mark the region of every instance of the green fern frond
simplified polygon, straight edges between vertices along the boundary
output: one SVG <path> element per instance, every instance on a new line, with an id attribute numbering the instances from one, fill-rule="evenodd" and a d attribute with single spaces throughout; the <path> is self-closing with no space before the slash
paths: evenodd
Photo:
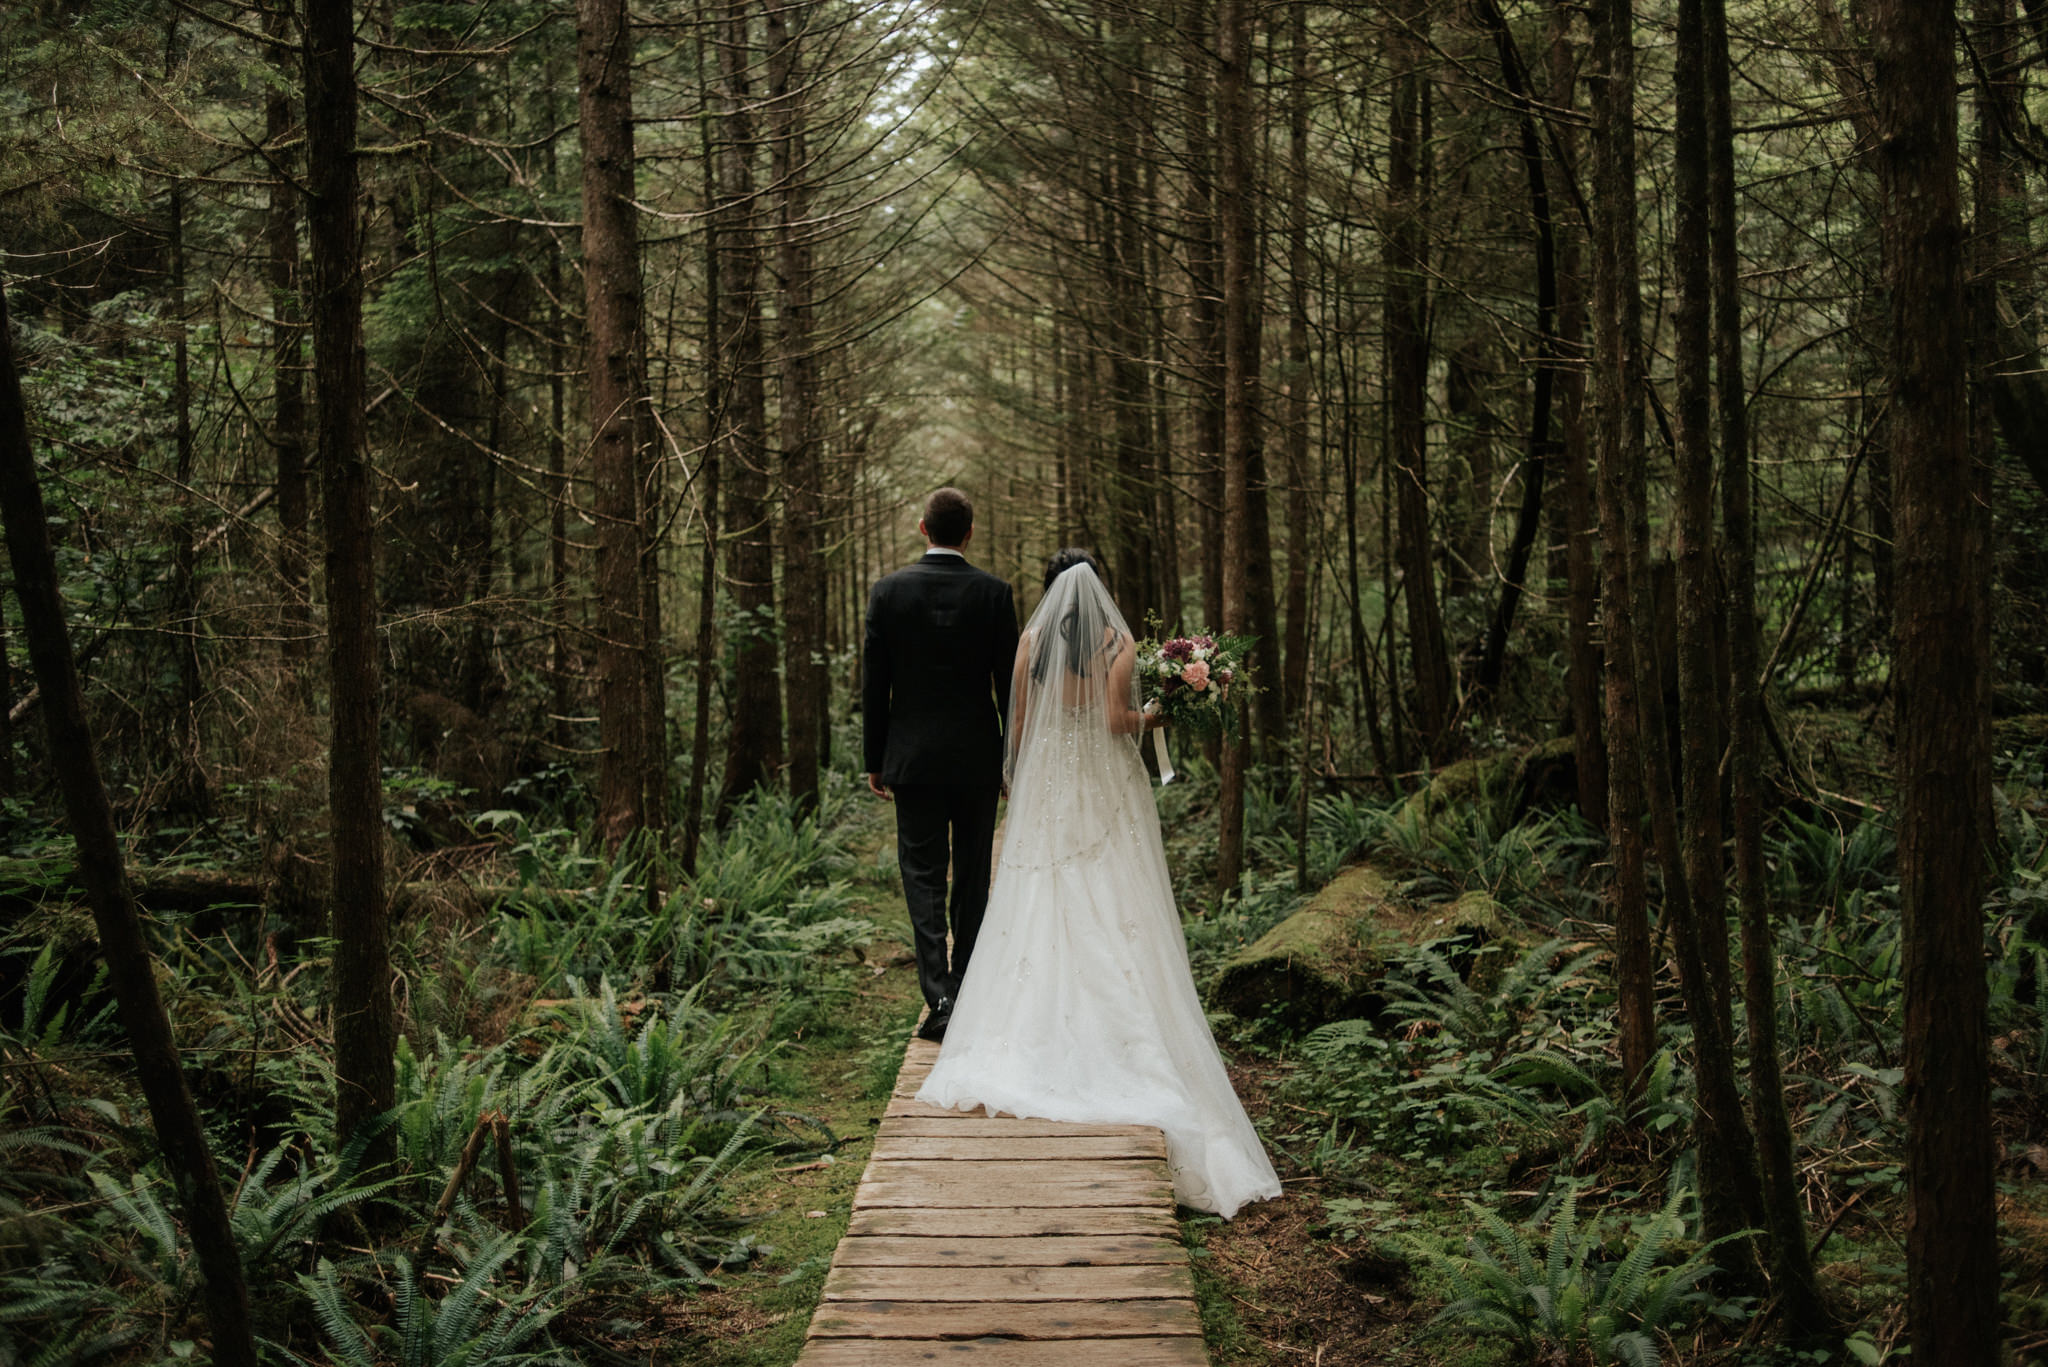
<path id="1" fill-rule="evenodd" d="M 333 1266 L 325 1259 L 320 1259 L 313 1276 L 300 1276 L 299 1282 L 309 1299 L 332 1352 L 342 1367 L 379 1367 L 376 1351 L 368 1334 L 353 1318 L 336 1280 Z"/>
<path id="2" fill-rule="evenodd" d="M 1552 1218 L 1551 1232 L 1547 1247 L 1544 1271 L 1546 1285 L 1556 1289 L 1564 1283 L 1573 1261 L 1573 1255 L 1580 1241 L 1576 1215 L 1578 1188 L 1576 1181 L 1567 1180 L 1561 1206 Z"/>

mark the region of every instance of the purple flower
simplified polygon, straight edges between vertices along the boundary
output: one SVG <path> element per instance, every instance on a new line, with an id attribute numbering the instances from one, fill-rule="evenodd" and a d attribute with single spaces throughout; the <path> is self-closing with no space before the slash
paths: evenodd
<path id="1" fill-rule="evenodd" d="M 1184 661 L 1191 657 L 1194 647 L 1194 643 L 1184 638 L 1175 638 L 1164 643 L 1161 648 L 1162 657 L 1169 660 Z"/>

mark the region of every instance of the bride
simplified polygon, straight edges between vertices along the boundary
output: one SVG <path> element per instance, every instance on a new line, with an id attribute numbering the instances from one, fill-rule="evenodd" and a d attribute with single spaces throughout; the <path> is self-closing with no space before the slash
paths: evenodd
<path id="1" fill-rule="evenodd" d="M 1085 550 L 1058 553 L 1048 565 L 1045 596 L 1021 637 L 1015 663 L 1005 775 L 1011 797 L 989 905 L 938 1059 L 916 1097 L 936 1105 L 1063 1121 L 1150 1125 L 1164 1131 L 1178 1202 L 1229 1217 L 1246 1201 L 1279 1196 L 1280 1182 L 1228 1079 L 1195 990 L 1166 865 L 1158 817 L 1135 741 L 1151 721 L 1136 706 L 1134 641 Z"/>

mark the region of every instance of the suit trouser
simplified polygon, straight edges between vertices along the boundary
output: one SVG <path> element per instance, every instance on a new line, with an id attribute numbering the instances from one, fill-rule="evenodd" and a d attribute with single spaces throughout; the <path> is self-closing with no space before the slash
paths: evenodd
<path id="1" fill-rule="evenodd" d="M 956 996 L 980 927 L 988 898 L 999 786 L 992 784 L 892 784 L 896 807 L 899 866 L 912 925 L 921 991 L 928 1005 Z M 949 921 L 952 937 L 950 964 L 947 951 Z M 948 896 L 948 864 L 952 870 L 950 904 Z"/>

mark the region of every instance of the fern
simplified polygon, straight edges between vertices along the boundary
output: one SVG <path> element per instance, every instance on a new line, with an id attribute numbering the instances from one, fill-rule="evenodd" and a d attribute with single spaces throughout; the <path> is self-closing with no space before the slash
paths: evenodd
<path id="1" fill-rule="evenodd" d="M 1432 1324 L 1432 1332 L 1462 1331 L 1482 1337 L 1512 1337 L 1526 1352 L 1567 1360 L 1585 1359 L 1598 1366 L 1653 1367 L 1658 1362 L 1657 1337 L 1672 1332 L 1712 1299 L 1699 1285 L 1714 1271 L 1708 1255 L 1726 1239 L 1702 1247 L 1674 1266 L 1661 1262 L 1672 1241 L 1684 1232 L 1683 1191 L 1674 1191 L 1663 1208 L 1640 1228 L 1620 1263 L 1609 1265 L 1595 1258 L 1603 1243 L 1598 1218 L 1580 1221 L 1577 1184 L 1568 1183 L 1551 1221 L 1543 1260 L 1539 1265 L 1522 1234 L 1491 1209 L 1471 1205 L 1481 1229 L 1467 1239 L 1467 1253 L 1454 1257 L 1423 1244 L 1419 1251 L 1444 1277 L 1454 1294 Z"/>
<path id="2" fill-rule="evenodd" d="M 368 1333 L 355 1322 L 336 1280 L 333 1266 L 325 1259 L 320 1259 L 313 1276 L 300 1276 L 299 1282 L 312 1304 L 316 1318 L 327 1340 L 329 1351 L 341 1367 L 379 1367 L 378 1356 Z"/>

